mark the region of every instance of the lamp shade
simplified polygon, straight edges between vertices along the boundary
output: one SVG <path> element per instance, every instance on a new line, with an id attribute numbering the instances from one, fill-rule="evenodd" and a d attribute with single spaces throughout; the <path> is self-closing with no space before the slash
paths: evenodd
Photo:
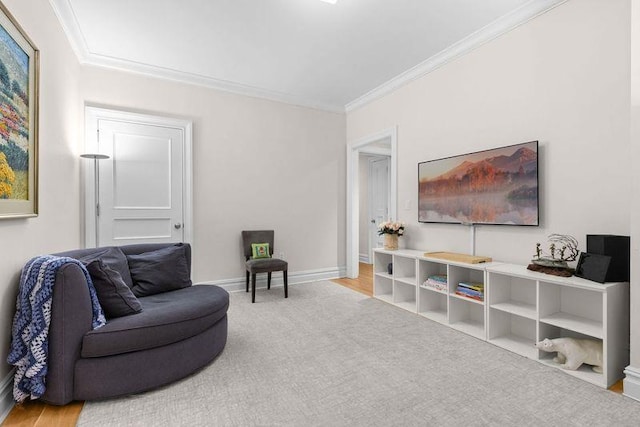
<path id="1" fill-rule="evenodd" d="M 94 153 L 84 153 L 86 154 L 81 154 L 80 157 L 84 158 L 95 159 L 93 160 L 107 159 L 110 157 L 109 156 L 104 154 Z"/>

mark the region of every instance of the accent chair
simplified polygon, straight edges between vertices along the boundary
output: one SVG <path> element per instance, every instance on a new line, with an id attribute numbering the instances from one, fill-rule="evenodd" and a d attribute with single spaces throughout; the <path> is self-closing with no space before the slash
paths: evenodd
<path id="1" fill-rule="evenodd" d="M 288 298 L 288 279 L 287 275 L 288 265 L 286 261 L 277 258 L 273 258 L 274 248 L 274 230 L 246 230 L 242 232 L 243 250 L 245 258 L 246 274 L 246 292 L 249 292 L 249 280 L 251 275 L 252 303 L 255 303 L 256 274 L 261 273 L 267 273 L 267 289 L 270 289 L 272 272 L 283 271 L 284 292 L 285 298 Z M 255 257 L 253 251 L 252 244 L 259 245 L 268 244 L 268 254 L 261 257 Z"/>

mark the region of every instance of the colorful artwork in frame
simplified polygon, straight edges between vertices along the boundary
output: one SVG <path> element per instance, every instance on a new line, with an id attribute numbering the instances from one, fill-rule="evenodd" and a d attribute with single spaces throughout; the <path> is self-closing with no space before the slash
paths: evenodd
<path id="1" fill-rule="evenodd" d="M 37 216 L 38 210 L 38 161 L 37 157 L 38 137 L 38 82 L 39 52 L 3 4 L 0 2 L 0 218 L 11 218 Z"/>

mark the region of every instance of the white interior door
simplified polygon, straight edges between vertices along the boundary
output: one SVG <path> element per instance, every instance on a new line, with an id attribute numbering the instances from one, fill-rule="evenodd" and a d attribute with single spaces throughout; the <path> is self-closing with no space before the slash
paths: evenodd
<path id="1" fill-rule="evenodd" d="M 97 246 L 113 246 L 136 243 L 171 242 L 184 242 L 184 167 L 185 137 L 183 129 L 158 125 L 103 119 L 98 119 L 98 151 L 111 157 L 99 162 L 99 180 L 100 186 L 97 241 Z"/>
<path id="2" fill-rule="evenodd" d="M 378 225 L 389 218 L 389 211 L 390 189 L 389 181 L 390 175 L 389 169 L 390 161 L 389 157 L 380 157 L 382 158 L 371 159 L 369 165 L 369 193 L 370 207 L 369 211 L 370 217 L 369 259 L 372 260 L 372 248 L 383 246 L 383 236 L 378 236 Z"/>

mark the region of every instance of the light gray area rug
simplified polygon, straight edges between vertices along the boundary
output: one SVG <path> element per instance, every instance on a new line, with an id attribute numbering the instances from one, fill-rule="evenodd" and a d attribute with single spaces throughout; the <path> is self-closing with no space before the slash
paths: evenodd
<path id="1" fill-rule="evenodd" d="M 322 426 L 482 426 L 486 425 L 525 426 L 640 426 L 640 403 L 581 381 L 568 375 L 387 304 L 329 282 L 316 282 L 291 286 L 288 299 L 284 300 L 282 288 L 258 291 L 255 304 L 250 304 L 250 295 L 243 292 L 231 294 L 228 343 L 223 353 L 205 369 L 175 384 L 150 392 L 124 398 L 85 403 L 78 426 L 251 426 L 255 425 Z"/>

